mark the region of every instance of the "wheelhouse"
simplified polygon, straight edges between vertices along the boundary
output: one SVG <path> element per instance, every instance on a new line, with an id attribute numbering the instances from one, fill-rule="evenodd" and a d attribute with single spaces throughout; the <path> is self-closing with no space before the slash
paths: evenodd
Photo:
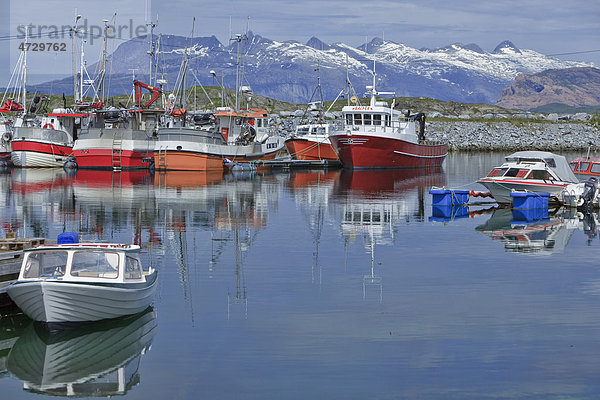
<path id="1" fill-rule="evenodd" d="M 96 281 L 125 282 L 145 281 L 144 274 L 139 257 L 139 246 L 107 245 L 98 246 L 76 245 L 57 245 L 53 246 L 43 246 L 25 251 L 22 269 L 18 280 L 37 280 L 41 278 L 51 278 L 68 281 Z"/>

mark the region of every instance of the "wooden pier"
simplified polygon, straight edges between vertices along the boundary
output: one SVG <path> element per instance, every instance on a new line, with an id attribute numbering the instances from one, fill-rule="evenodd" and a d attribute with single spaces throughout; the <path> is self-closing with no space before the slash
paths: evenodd
<path id="1" fill-rule="evenodd" d="M 6 291 L 7 287 L 18 278 L 22 262 L 23 250 L 44 244 L 46 240 L 43 238 L 32 238 L 20 239 L 7 237 L 6 239 L 0 239 L 0 308 L 4 308 L 13 305 Z"/>

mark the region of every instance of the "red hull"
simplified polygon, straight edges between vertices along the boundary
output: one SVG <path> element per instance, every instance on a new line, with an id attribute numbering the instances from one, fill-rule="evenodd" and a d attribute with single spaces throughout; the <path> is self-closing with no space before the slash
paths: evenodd
<path id="1" fill-rule="evenodd" d="M 60 156 L 67 156 L 71 155 L 72 151 L 72 146 L 68 146 L 53 144 L 45 142 L 39 142 L 31 140 L 13 140 L 11 143 L 12 147 L 12 151 L 16 152 L 23 151 L 45 154 Z"/>
<path id="2" fill-rule="evenodd" d="M 368 135 L 352 134 L 354 135 L 330 135 L 330 140 L 337 151 L 340 160 L 345 168 L 405 168 L 440 167 L 447 154 L 447 144 L 432 145 L 412 143 L 397 139 Z"/>
<path id="3" fill-rule="evenodd" d="M 110 169 L 117 168 L 129 170 L 134 169 L 145 169 L 149 168 L 152 157 L 152 153 L 148 154 L 129 150 L 122 150 L 120 155 L 115 153 L 110 149 L 83 149 L 73 151 L 78 167 L 84 169 Z"/>
<path id="4" fill-rule="evenodd" d="M 285 144 L 290 154 L 298 160 L 338 160 L 338 157 L 333 148 L 329 142 L 317 142 L 304 139 L 295 138 L 286 140 Z"/>

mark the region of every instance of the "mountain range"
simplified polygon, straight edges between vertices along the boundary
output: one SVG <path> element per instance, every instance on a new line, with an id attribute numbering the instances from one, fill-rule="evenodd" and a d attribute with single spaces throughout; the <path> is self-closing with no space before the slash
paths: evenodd
<path id="1" fill-rule="evenodd" d="M 579 107 L 583 105 L 600 107 L 600 69 L 589 67 L 552 69 L 533 74 L 518 74 L 511 85 L 503 90 L 497 104 L 506 108 L 513 108 L 530 110 L 554 104 L 561 104 L 573 107 Z"/>
<path id="2" fill-rule="evenodd" d="M 324 100 L 332 100 L 344 89 L 347 75 L 358 96 L 364 95 L 366 85 L 372 85 L 372 72 L 375 68 L 377 89 L 405 97 L 425 97 L 471 103 L 496 103 L 502 92 L 521 73 L 532 74 L 547 70 L 593 66 L 587 63 L 559 60 L 531 50 L 520 49 L 509 41 L 503 41 L 492 52 L 486 52 L 475 44 L 452 44 L 438 49 L 416 48 L 377 37 L 357 48 L 342 43 L 328 44 L 314 37 L 304 44 L 296 41 L 274 41 L 248 31 L 241 43 L 242 85 L 251 87 L 254 93 L 293 103 L 305 103 L 319 100 L 315 90 L 319 76 Z M 186 48 L 188 55 L 187 87 L 196 84 L 215 87 L 216 83 L 211 71 L 226 87 L 235 88 L 238 42 L 223 45 L 215 36 L 188 38 L 172 35 L 162 35 L 154 38 L 157 43 L 157 65 L 158 77 L 168 80 L 165 89 L 170 90 L 174 88 Z M 136 79 L 148 82 L 149 58 L 149 37 L 138 37 L 120 44 L 108 58 L 107 84 L 111 95 L 131 93 L 132 69 L 137 70 Z M 49 94 L 72 93 L 72 77 L 36 85 L 35 90 Z M 92 72 L 97 66 L 93 65 L 87 69 Z"/>

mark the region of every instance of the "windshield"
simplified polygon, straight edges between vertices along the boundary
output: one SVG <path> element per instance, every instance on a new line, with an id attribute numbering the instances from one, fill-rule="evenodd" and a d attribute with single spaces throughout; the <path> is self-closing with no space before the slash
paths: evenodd
<path id="1" fill-rule="evenodd" d="M 102 251 L 78 251 L 74 253 L 71 271 L 71 275 L 77 277 L 106 278 L 118 278 L 119 253 Z"/>
<path id="2" fill-rule="evenodd" d="M 63 276 L 65 271 L 67 259 L 67 252 L 63 251 L 37 251 L 39 252 L 30 253 L 25 266 L 23 277 L 28 279 L 42 277 L 56 277 Z"/>

